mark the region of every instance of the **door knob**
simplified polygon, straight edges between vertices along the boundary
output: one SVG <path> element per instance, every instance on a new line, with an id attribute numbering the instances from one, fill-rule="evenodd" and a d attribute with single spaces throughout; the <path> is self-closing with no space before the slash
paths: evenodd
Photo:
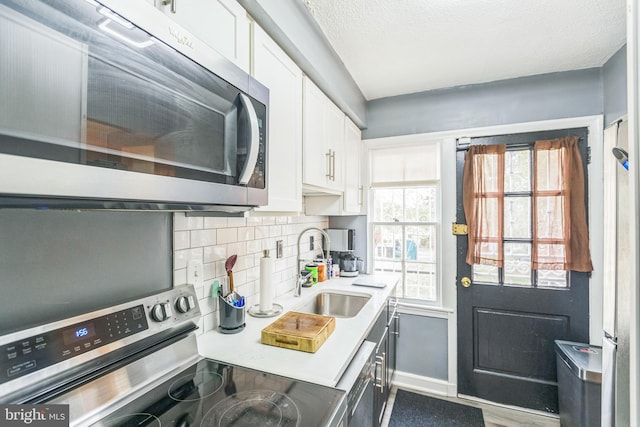
<path id="1" fill-rule="evenodd" d="M 461 281 L 462 286 L 466 288 L 470 287 L 472 283 L 470 278 L 465 276 L 465 277 L 462 278 Z"/>

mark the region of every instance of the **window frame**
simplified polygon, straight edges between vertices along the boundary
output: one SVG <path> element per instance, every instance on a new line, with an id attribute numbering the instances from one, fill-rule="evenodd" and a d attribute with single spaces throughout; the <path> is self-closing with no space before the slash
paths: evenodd
<path id="1" fill-rule="evenodd" d="M 406 241 L 406 227 L 415 226 L 434 226 L 436 235 L 435 263 L 420 262 L 426 265 L 435 264 L 435 300 L 430 300 L 410 297 L 406 297 L 406 263 L 412 261 L 406 259 L 406 250 L 402 251 L 402 258 L 398 261 L 401 266 L 400 278 L 395 295 L 402 302 L 431 307 L 442 307 L 443 303 L 442 278 L 442 208 L 441 179 L 418 182 L 408 182 L 403 185 L 399 183 L 391 184 L 387 183 L 369 186 L 368 193 L 368 219 L 369 257 L 371 264 L 371 272 L 376 273 L 375 267 L 376 261 L 374 232 L 375 226 L 400 226 L 402 230 L 402 241 Z M 418 222 L 414 221 L 374 221 L 375 207 L 375 191 L 381 189 L 399 189 L 422 188 L 435 188 L 435 221 Z"/>

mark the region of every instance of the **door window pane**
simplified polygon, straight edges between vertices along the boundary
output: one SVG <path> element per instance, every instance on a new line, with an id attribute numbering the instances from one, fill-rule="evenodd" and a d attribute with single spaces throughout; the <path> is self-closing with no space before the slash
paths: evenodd
<path id="1" fill-rule="evenodd" d="M 531 238 L 531 197 L 505 197 L 504 206 L 504 238 Z"/>
<path id="2" fill-rule="evenodd" d="M 472 265 L 472 280 L 475 284 L 475 282 L 482 283 L 499 284 L 499 272 L 498 267 L 478 264 Z"/>
<path id="3" fill-rule="evenodd" d="M 567 272 L 563 270 L 538 270 L 537 279 L 537 283 L 539 287 L 567 288 Z"/>
<path id="4" fill-rule="evenodd" d="M 504 283 L 513 285 L 532 286 L 531 260 L 531 243 L 504 243 Z"/>
<path id="5" fill-rule="evenodd" d="M 564 207 L 563 196 L 550 196 L 546 197 L 536 197 L 536 207 L 537 213 L 536 224 L 538 237 L 542 239 L 547 238 L 551 238 L 562 239 L 564 230 L 563 211 Z"/>
<path id="6" fill-rule="evenodd" d="M 507 151 L 505 154 L 505 175 L 504 186 L 505 192 L 527 192 L 531 191 L 531 151 L 527 150 L 520 150 L 516 151 Z"/>

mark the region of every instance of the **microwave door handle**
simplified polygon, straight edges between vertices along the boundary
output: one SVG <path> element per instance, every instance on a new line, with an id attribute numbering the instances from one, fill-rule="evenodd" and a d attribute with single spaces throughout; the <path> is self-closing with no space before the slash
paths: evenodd
<path id="1" fill-rule="evenodd" d="M 241 93 L 239 94 L 241 103 L 248 113 L 250 125 L 250 142 L 249 151 L 246 162 L 239 178 L 239 184 L 247 185 L 254 171 L 255 166 L 257 162 L 259 151 L 259 131 L 257 114 L 249 98 L 245 94 Z"/>

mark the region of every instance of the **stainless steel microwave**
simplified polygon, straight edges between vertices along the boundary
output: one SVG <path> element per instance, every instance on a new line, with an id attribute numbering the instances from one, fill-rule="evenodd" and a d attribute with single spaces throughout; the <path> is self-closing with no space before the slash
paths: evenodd
<path id="1" fill-rule="evenodd" d="M 268 89 L 145 1 L 101 0 L 0 0 L 0 179 L 0 207 L 151 209 L 197 211 L 244 211 L 267 203 L 267 159 Z"/>

